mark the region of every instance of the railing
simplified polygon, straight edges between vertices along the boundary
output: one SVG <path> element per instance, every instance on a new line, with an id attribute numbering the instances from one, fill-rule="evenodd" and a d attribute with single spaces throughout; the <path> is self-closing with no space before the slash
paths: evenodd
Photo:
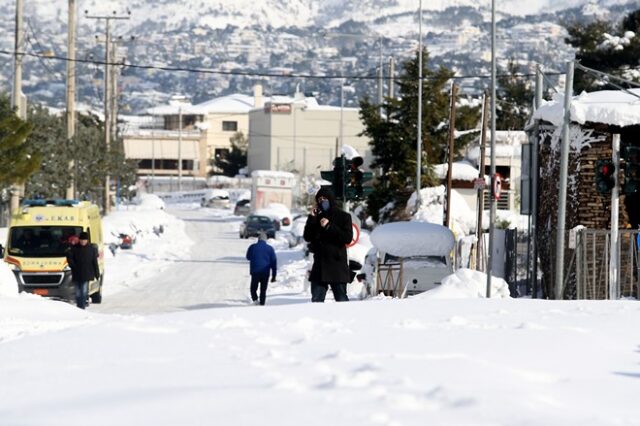
<path id="1" fill-rule="evenodd" d="M 577 231 L 575 256 L 576 270 L 577 299 L 609 299 L 611 285 L 609 271 L 611 234 L 609 230 L 582 229 Z M 629 297 L 639 297 L 638 291 L 640 271 L 639 252 L 639 230 L 619 230 L 618 245 L 619 264 L 617 294 L 614 298 Z"/>

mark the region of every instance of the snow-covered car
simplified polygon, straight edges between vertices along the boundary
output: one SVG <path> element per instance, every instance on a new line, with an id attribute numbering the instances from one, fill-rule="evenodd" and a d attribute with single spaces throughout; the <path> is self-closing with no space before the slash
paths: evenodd
<path id="1" fill-rule="evenodd" d="M 247 216 L 251 211 L 251 204 L 250 206 L 251 200 L 249 199 L 241 199 L 236 202 L 234 209 L 234 215 L 237 216 Z"/>
<path id="2" fill-rule="evenodd" d="M 288 207 L 283 204 L 277 203 L 269 203 L 266 207 L 256 210 L 254 214 L 266 216 L 270 217 L 274 222 L 277 231 L 291 231 L 292 219 L 291 221 L 292 216 L 290 211 Z"/>
<path id="3" fill-rule="evenodd" d="M 389 269 L 395 267 L 397 273 L 401 264 L 402 272 L 401 293 L 397 296 L 405 296 L 417 294 L 435 288 L 441 284 L 443 278 L 453 273 L 451 255 L 455 242 L 453 233 L 447 228 L 441 225 L 424 222 L 396 222 L 378 226 L 371 234 L 371 241 L 374 247 L 366 256 L 363 271 L 367 285 L 374 295 L 383 289 L 385 279 L 387 274 L 394 274 Z"/>
<path id="4" fill-rule="evenodd" d="M 228 208 L 230 203 L 229 200 L 229 195 L 228 191 L 220 189 L 208 189 L 205 194 L 201 200 L 201 207 L 224 208 Z"/>

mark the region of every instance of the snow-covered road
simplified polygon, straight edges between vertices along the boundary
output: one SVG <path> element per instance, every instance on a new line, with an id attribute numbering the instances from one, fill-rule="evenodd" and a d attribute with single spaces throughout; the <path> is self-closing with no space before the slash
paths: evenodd
<path id="1" fill-rule="evenodd" d="M 178 253 L 176 258 L 166 260 L 168 266 L 160 273 L 154 274 L 113 295 L 106 294 L 102 305 L 92 305 L 90 310 L 103 313 L 148 314 L 248 303 L 248 263 L 245 258 L 246 249 L 252 241 L 240 239 L 237 231 L 240 218 L 227 215 L 215 215 L 206 209 L 187 209 L 173 208 L 168 212 L 184 221 L 186 225 L 186 233 L 193 242 L 190 251 Z M 118 271 L 121 277 L 124 271 Z M 132 269 L 132 280 L 135 280 Z"/>

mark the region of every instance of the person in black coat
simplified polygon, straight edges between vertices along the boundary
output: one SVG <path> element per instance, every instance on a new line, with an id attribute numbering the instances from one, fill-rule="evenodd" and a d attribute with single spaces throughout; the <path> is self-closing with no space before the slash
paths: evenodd
<path id="1" fill-rule="evenodd" d="M 348 301 L 346 289 L 347 283 L 350 282 L 346 245 L 350 243 L 353 237 L 353 233 L 351 216 L 339 208 L 332 192 L 329 188 L 322 187 L 315 195 L 316 205 L 308 216 L 304 231 L 304 238 L 314 255 L 314 260 L 309 279 L 311 283 L 312 302 L 324 302 L 327 290 L 330 285 L 336 302 Z"/>
<path id="2" fill-rule="evenodd" d="M 76 287 L 76 303 L 79 308 L 85 309 L 88 296 L 88 284 L 91 280 L 100 278 L 100 272 L 98 262 L 98 254 L 96 249 L 93 245 L 89 244 L 89 237 L 87 232 L 81 232 L 79 235 L 79 243 L 71 247 L 67 256 L 67 260 L 72 273 L 72 280 Z"/>

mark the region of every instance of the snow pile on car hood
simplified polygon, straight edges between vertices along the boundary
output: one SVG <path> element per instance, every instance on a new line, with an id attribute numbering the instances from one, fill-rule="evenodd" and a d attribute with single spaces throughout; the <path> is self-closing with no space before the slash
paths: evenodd
<path id="1" fill-rule="evenodd" d="M 416 296 L 417 298 L 436 299 L 453 299 L 476 298 L 486 298 L 486 293 L 487 275 L 479 271 L 468 269 L 459 269 L 454 273 L 444 278 L 440 286 Z M 496 277 L 492 277 L 491 284 L 491 298 L 509 298 L 510 296 L 508 285 L 503 279 Z"/>
<path id="2" fill-rule="evenodd" d="M 455 242 L 453 233 L 447 228 L 441 225 L 425 222 L 395 222 L 381 225 L 374 229 L 370 236 L 371 242 L 378 250 L 398 257 L 421 256 L 441 256 L 448 255 L 453 248 Z"/>

